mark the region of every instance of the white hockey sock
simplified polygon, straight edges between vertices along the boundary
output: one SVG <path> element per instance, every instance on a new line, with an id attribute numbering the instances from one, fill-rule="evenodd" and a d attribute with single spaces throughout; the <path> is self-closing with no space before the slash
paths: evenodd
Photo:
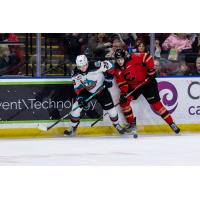
<path id="1" fill-rule="evenodd" d="M 113 107 L 113 108 L 107 111 L 109 115 L 110 119 L 112 122 L 112 123 L 116 125 L 117 124 L 119 124 L 118 119 L 118 114 L 115 107 Z"/>

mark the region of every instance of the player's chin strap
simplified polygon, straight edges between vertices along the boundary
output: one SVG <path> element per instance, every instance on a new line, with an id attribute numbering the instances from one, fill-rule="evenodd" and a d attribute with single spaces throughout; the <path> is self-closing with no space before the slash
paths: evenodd
<path id="1" fill-rule="evenodd" d="M 137 91 L 135 90 L 137 90 L 148 82 L 150 78 L 147 78 L 142 82 L 133 90 L 126 95 L 125 98 L 129 97 L 131 95 L 135 92 Z M 105 113 L 95 121 L 91 124 L 91 128 L 92 127 L 96 124 L 101 120 L 104 119 L 102 118 L 108 114 L 108 112 L 107 112 Z M 120 103 L 119 101 L 118 103 L 113 106 L 117 107 Z"/>
<path id="2" fill-rule="evenodd" d="M 48 127 L 45 127 L 41 125 L 38 126 L 39 129 L 46 131 L 50 130 L 52 128 L 60 122 L 68 117 L 71 113 L 72 112 L 76 110 L 81 106 L 80 105 L 76 106 L 70 113 L 68 113 L 54 123 Z M 85 100 L 85 102 L 89 102 L 92 98 L 93 100 L 93 97 L 100 93 L 105 87 L 104 85 L 97 89 L 95 93 L 94 93 Z"/>

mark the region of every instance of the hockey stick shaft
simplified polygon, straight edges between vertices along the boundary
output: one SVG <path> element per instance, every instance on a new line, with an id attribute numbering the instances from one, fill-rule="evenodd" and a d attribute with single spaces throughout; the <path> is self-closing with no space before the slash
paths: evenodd
<path id="1" fill-rule="evenodd" d="M 126 98 L 131 95 L 137 90 L 144 85 L 149 81 L 149 78 L 146 79 L 141 83 L 133 90 L 126 95 L 125 98 Z M 105 113 L 94 122 L 91 124 L 91 128 L 92 127 L 96 124 L 101 120 L 104 119 L 102 118 L 108 114 L 108 112 L 107 112 Z M 121 103 L 119 101 L 118 103 L 113 106 L 116 107 Z"/>
<path id="2" fill-rule="evenodd" d="M 72 112 L 78 109 L 81 105 L 76 106 L 70 113 L 68 113 L 61 118 L 51 125 L 52 126 L 47 127 L 47 130 L 49 130 L 59 123 L 61 121 L 68 117 L 71 113 Z M 85 102 L 89 102 L 92 98 L 101 92 L 105 87 L 106 86 L 103 86 L 98 89 L 98 90 L 85 100 Z"/>

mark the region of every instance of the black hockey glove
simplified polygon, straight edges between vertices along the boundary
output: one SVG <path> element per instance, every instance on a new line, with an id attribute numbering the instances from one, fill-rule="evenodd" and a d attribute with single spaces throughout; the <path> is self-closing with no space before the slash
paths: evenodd
<path id="1" fill-rule="evenodd" d="M 84 97 L 81 96 L 77 98 L 78 103 L 81 109 L 82 108 L 86 108 L 88 104 L 88 102 L 86 102 Z"/>
<path id="2" fill-rule="evenodd" d="M 111 88 L 113 84 L 112 81 L 104 81 L 104 83 L 105 87 L 110 88 Z"/>
<path id="3" fill-rule="evenodd" d="M 126 94 L 121 94 L 120 97 L 119 102 L 121 103 L 125 103 L 127 99 L 126 96 Z"/>

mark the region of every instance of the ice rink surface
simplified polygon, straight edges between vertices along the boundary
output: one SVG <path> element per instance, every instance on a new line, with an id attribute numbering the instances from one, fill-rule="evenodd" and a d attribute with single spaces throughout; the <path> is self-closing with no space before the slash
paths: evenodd
<path id="1" fill-rule="evenodd" d="M 137 139 L 133 139 L 132 136 L 126 136 L 94 137 L 48 138 L 20 139 L 0 139 L 0 165 L 5 166 L 36 166 L 34 165 L 43 166 L 50 166 L 93 165 L 152 165 L 156 166 L 167 165 L 200 165 L 200 134 L 196 133 L 197 134 L 184 134 L 179 136 L 173 135 L 142 135 Z"/>

